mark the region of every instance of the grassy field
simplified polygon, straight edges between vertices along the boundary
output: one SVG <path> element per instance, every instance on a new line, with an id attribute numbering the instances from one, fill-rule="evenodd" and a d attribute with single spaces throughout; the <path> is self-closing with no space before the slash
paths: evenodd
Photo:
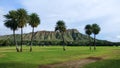
<path id="1" fill-rule="evenodd" d="M 15 47 L 0 47 L 0 68 L 37 68 L 41 65 L 51 64 L 65 62 L 63 61 L 68 61 L 80 59 L 85 58 L 92 56 L 96 57 L 100 57 L 104 58 L 103 60 L 93 63 L 91 63 L 85 66 L 84 68 L 120 68 L 120 47 L 97 47 L 97 50 L 96 51 L 92 50 L 89 50 L 89 47 L 66 47 L 67 49 L 67 51 L 63 51 L 61 46 L 52 46 L 44 47 L 34 46 L 33 48 L 33 52 L 29 52 L 29 48 L 28 46 L 24 46 L 23 48 L 23 52 L 17 53 L 15 49 Z"/>

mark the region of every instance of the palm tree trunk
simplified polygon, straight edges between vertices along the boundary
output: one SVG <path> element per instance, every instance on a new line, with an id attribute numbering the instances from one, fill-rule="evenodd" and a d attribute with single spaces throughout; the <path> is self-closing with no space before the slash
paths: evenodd
<path id="1" fill-rule="evenodd" d="M 96 50 L 96 35 L 94 33 L 94 50 Z"/>
<path id="2" fill-rule="evenodd" d="M 64 34 L 64 32 L 62 32 L 62 36 L 63 42 L 63 51 L 66 51 L 65 46 Z"/>
<path id="3" fill-rule="evenodd" d="M 33 36 L 34 32 L 34 28 L 33 26 L 32 32 L 31 41 L 30 48 L 30 52 L 32 52 L 32 48 Z"/>
<path id="4" fill-rule="evenodd" d="M 14 41 L 14 45 L 16 45 L 16 51 L 19 52 L 19 49 L 17 44 L 16 39 L 15 31 L 13 30 Z"/>
<path id="5" fill-rule="evenodd" d="M 91 43 L 90 34 L 89 36 L 89 41 L 90 51 L 91 49 Z"/>
<path id="6" fill-rule="evenodd" d="M 23 39 L 22 34 L 23 36 L 23 30 L 21 26 L 21 47 L 20 52 L 22 52 L 22 45 Z"/>

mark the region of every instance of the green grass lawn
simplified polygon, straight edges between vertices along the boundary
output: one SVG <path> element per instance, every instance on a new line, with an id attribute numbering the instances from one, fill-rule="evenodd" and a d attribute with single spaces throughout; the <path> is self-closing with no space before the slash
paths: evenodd
<path id="1" fill-rule="evenodd" d="M 29 48 L 28 46 L 24 46 L 23 48 L 23 52 L 21 53 L 22 52 L 17 53 L 15 49 L 15 47 L 0 47 L 0 68 L 37 68 L 41 65 L 49 64 L 60 63 L 66 61 L 75 60 L 89 57 L 92 56 L 101 57 L 105 58 L 101 61 L 100 61 L 86 65 L 84 68 L 104 68 L 102 67 L 107 68 L 120 68 L 120 47 L 97 47 L 97 50 L 96 51 L 92 50 L 89 50 L 89 47 L 66 47 L 67 51 L 63 51 L 62 48 L 62 46 L 52 46 L 44 47 L 34 46 L 33 48 L 33 52 L 29 52 Z"/>

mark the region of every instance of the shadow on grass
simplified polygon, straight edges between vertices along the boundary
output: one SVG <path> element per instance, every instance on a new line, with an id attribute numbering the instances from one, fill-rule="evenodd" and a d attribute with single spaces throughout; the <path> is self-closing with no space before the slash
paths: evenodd
<path id="1" fill-rule="evenodd" d="M 11 62 L 8 63 L 8 62 L 4 63 L 0 63 L 0 68 L 37 68 L 39 67 L 35 64 L 24 63 L 23 61 L 23 63 L 13 62 L 9 63 Z"/>
<path id="2" fill-rule="evenodd" d="M 120 59 L 111 59 L 109 60 L 104 60 L 93 63 L 87 64 L 89 65 L 84 66 L 84 68 L 120 68 Z"/>

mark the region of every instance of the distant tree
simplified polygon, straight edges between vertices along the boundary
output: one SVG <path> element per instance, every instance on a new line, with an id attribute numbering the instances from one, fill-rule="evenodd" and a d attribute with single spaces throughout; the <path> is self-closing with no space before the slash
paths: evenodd
<path id="1" fill-rule="evenodd" d="M 28 15 L 26 10 L 21 8 L 17 10 L 17 14 L 18 18 L 17 17 L 18 27 L 21 28 L 21 45 L 20 52 L 22 52 L 22 47 L 23 39 L 22 34 L 23 36 L 23 28 L 26 24 L 28 20 Z"/>
<path id="2" fill-rule="evenodd" d="M 100 30 L 101 30 L 99 26 L 100 25 L 94 24 L 92 24 L 92 32 L 94 35 L 94 50 L 96 50 L 96 35 L 99 34 Z"/>
<path id="3" fill-rule="evenodd" d="M 32 52 L 32 43 L 34 39 L 33 40 L 34 36 L 33 33 L 34 35 L 34 28 L 38 26 L 40 23 L 40 19 L 36 13 L 31 13 L 33 14 L 29 15 L 29 24 L 32 28 L 32 33 L 30 46 L 30 52 Z"/>
<path id="4" fill-rule="evenodd" d="M 65 43 L 64 34 L 66 31 L 66 26 L 64 21 L 60 20 L 56 23 L 55 31 L 59 31 L 61 34 L 63 42 L 63 50 L 65 51 L 66 50 L 65 47 Z"/>
<path id="5" fill-rule="evenodd" d="M 91 49 L 91 41 L 90 36 L 92 33 L 92 26 L 89 24 L 85 26 L 85 32 L 89 37 L 89 41 L 90 51 Z"/>
<path id="6" fill-rule="evenodd" d="M 9 13 L 5 15 L 4 16 L 6 20 L 3 22 L 5 22 L 4 25 L 8 28 L 10 28 L 13 32 L 14 41 L 14 45 L 16 45 L 16 49 L 18 53 L 19 51 L 19 50 L 16 40 L 15 30 L 16 31 L 18 27 L 17 18 L 17 12 L 15 10 L 11 10 L 10 12 L 9 10 Z"/>

